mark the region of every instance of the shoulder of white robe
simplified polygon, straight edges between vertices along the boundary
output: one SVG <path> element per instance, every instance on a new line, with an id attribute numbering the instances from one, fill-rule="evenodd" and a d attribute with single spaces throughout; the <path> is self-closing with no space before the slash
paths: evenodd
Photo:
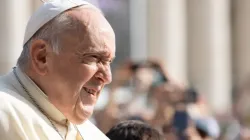
<path id="1" fill-rule="evenodd" d="M 87 121 L 80 125 L 77 125 L 77 127 L 81 135 L 83 136 L 84 140 L 111 140 L 102 132 L 93 124 L 88 120 Z"/>

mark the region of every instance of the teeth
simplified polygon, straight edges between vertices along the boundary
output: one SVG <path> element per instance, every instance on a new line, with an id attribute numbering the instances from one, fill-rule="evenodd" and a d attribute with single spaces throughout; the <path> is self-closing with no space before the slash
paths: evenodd
<path id="1" fill-rule="evenodd" d="M 95 91 L 91 89 L 85 88 L 86 91 L 91 94 L 94 94 Z"/>

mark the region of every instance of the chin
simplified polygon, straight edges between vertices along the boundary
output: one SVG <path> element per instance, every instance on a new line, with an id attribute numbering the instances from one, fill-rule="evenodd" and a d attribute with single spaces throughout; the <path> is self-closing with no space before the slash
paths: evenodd
<path id="1" fill-rule="evenodd" d="M 93 112 L 93 110 L 79 110 L 81 111 L 76 111 L 72 117 L 73 118 L 69 119 L 71 123 L 78 125 L 83 123 L 87 120 L 89 119 L 87 118 L 90 118 Z"/>

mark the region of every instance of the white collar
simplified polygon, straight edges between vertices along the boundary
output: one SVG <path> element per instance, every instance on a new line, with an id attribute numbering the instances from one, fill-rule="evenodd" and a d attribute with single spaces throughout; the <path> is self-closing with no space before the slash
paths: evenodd
<path id="1" fill-rule="evenodd" d="M 22 71 L 19 67 L 16 67 L 16 71 L 17 75 L 21 81 L 22 83 L 28 91 L 31 96 L 33 97 L 36 102 L 49 116 L 50 117 L 55 121 L 59 123 L 65 124 L 67 119 L 66 118 L 53 104 L 49 101 L 47 96 L 32 80 L 23 72 Z"/>
<path id="2" fill-rule="evenodd" d="M 34 99 L 41 108 L 55 121 L 62 123 L 66 122 L 67 119 L 66 118 L 48 99 L 45 93 L 28 77 L 25 73 L 21 71 L 21 69 L 17 67 L 16 69 L 17 75 L 28 91 L 29 93 Z M 94 125 L 88 120 L 85 121 L 85 122 L 79 125 L 76 125 L 77 129 L 78 129 L 80 134 L 83 136 L 84 140 L 93 140 L 91 139 L 98 140 L 109 140 L 109 138 L 104 134 Z"/>

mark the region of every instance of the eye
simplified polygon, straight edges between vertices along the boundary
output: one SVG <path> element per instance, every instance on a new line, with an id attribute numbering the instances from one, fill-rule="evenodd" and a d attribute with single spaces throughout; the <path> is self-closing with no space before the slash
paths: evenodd
<path id="1" fill-rule="evenodd" d="M 90 60 L 88 61 L 95 62 L 99 62 L 100 60 L 98 56 L 93 55 L 88 58 Z"/>
<path id="2" fill-rule="evenodd" d="M 82 58 L 82 63 L 88 64 L 92 64 L 90 65 L 95 64 L 99 63 L 100 60 L 98 56 L 94 55 L 90 55 L 92 56 L 89 56 Z"/>
<path id="3" fill-rule="evenodd" d="M 110 65 L 113 61 L 113 59 L 105 59 L 101 61 L 103 62 L 102 63 L 106 65 Z"/>

